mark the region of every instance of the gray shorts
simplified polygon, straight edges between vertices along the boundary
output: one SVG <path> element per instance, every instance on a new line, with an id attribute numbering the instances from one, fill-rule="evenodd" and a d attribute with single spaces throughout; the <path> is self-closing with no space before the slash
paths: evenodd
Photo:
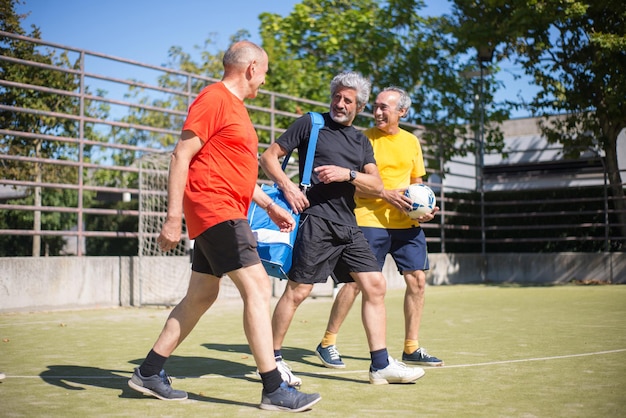
<path id="1" fill-rule="evenodd" d="M 208 229 L 195 239 L 193 253 L 192 270 L 197 272 L 221 277 L 228 272 L 260 263 L 256 240 L 246 219 L 237 219 L 223 222 Z"/>
<path id="2" fill-rule="evenodd" d="M 303 215 L 300 221 L 298 233 L 294 247 L 293 262 L 292 267 L 288 275 L 290 280 L 300 283 L 313 284 L 326 282 L 339 261 L 343 264 L 352 272 L 380 272 L 381 269 L 362 232 L 358 226 L 343 225 L 312 215 Z M 350 276 L 345 281 L 353 281 Z"/>

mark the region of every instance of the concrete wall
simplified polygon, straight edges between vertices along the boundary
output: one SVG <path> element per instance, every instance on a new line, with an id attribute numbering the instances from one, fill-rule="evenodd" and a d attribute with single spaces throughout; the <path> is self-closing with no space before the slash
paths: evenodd
<path id="1" fill-rule="evenodd" d="M 137 269 L 139 263 L 137 257 L 53 257 L 25 258 L 0 258 L 0 312 L 33 311 L 95 307 L 138 306 L 140 290 Z M 626 284 L 626 253 L 556 253 L 552 254 L 487 254 L 484 260 L 479 254 L 429 254 L 430 268 L 427 274 L 428 283 L 434 285 L 485 283 L 558 284 L 577 282 Z M 403 279 L 398 273 L 392 260 L 389 256 L 384 271 L 390 289 L 405 287 Z M 312 297 L 332 296 L 334 286 L 330 282 L 315 287 Z M 221 297 L 238 297 L 237 291 L 229 280 L 225 277 Z M 172 257 L 172 262 L 182 270 L 189 264 L 188 257 Z M 274 295 L 279 296 L 284 288 L 285 281 L 274 280 Z M 173 299 L 177 300 L 183 296 L 186 284 L 182 283 Z"/>

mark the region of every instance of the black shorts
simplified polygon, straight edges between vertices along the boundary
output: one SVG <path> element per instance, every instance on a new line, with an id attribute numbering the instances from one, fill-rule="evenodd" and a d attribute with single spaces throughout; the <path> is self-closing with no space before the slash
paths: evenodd
<path id="1" fill-rule="evenodd" d="M 237 219 L 223 222 L 211 227 L 195 238 L 192 265 L 192 271 L 221 277 L 228 272 L 260 263 L 260 259 L 257 252 L 257 242 L 246 219 Z"/>
<path id="2" fill-rule="evenodd" d="M 403 229 L 390 229 L 371 227 L 360 227 L 364 234 L 378 261 L 379 267 L 383 267 L 388 253 L 391 254 L 400 274 L 405 272 L 421 270 L 424 271 L 429 269 L 428 255 L 425 235 L 422 229 L 418 227 Z M 346 277 L 349 277 L 350 270 L 344 263 L 339 262 L 333 272 L 333 280 L 338 283 L 345 282 Z"/>
<path id="3" fill-rule="evenodd" d="M 350 272 L 380 272 L 381 270 L 359 226 L 353 226 L 338 224 L 313 215 L 305 215 L 301 217 L 297 238 L 294 247 L 293 262 L 292 267 L 288 275 L 290 280 L 300 283 L 313 284 L 326 282 L 336 265 L 340 261 L 345 264 Z M 354 281 L 349 275 L 343 282 Z"/>

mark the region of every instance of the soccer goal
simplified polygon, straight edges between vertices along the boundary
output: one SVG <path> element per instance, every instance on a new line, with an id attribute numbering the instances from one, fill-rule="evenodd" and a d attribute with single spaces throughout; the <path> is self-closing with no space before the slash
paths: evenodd
<path id="1" fill-rule="evenodd" d="M 177 304 L 185 294 L 189 280 L 190 270 L 190 256 L 191 246 L 184 222 L 181 241 L 176 248 L 166 253 L 161 250 L 156 242 L 167 214 L 167 188 L 170 153 L 154 153 L 143 156 L 139 161 L 139 246 L 138 263 L 139 305 L 164 305 L 169 306 Z"/>

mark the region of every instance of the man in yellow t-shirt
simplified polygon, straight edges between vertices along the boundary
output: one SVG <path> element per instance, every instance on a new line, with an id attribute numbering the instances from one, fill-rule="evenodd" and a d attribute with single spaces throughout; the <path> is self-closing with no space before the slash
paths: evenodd
<path id="1" fill-rule="evenodd" d="M 418 223 L 433 220 L 438 208 L 416 220 L 411 219 L 407 214 L 412 202 L 403 194 L 411 183 L 422 183 L 422 178 L 426 173 L 420 144 L 417 137 L 399 127 L 399 120 L 406 115 L 411 105 L 410 96 L 403 90 L 396 87 L 387 87 L 377 96 L 374 106 L 375 126 L 364 132 L 372 144 L 376 161 L 385 189 L 378 195 L 366 195 L 357 193 L 355 197 L 356 207 L 355 212 L 356 218 L 382 269 L 387 253 L 391 254 L 406 283 L 406 291 L 404 300 L 405 338 L 402 362 L 430 366 L 443 366 L 443 361 L 429 354 L 419 344 L 419 330 L 423 308 L 426 283 L 425 272 L 429 267 L 425 235 Z M 338 264 L 333 273 L 337 282 L 346 283 L 339 291 L 334 302 L 324 337 L 315 352 L 325 366 L 331 368 L 341 368 L 346 367 L 336 347 L 337 334 L 359 292 L 359 288 L 350 277 L 351 273 L 346 265 Z"/>

